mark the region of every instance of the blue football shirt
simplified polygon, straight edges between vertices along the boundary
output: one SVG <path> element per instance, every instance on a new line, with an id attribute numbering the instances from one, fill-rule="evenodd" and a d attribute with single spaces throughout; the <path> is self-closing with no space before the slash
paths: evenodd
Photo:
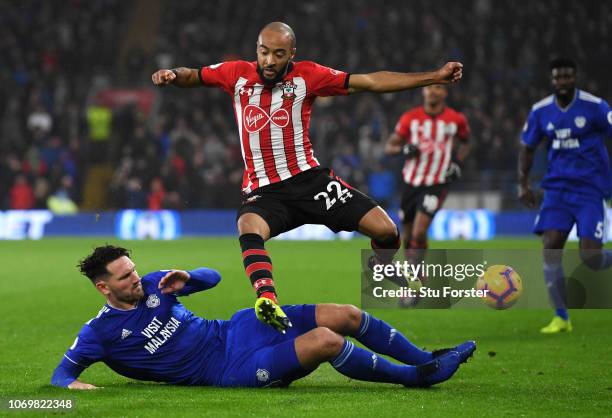
<path id="1" fill-rule="evenodd" d="M 96 316 L 83 326 L 73 344 L 66 352 L 52 379 L 52 384 L 65 387 L 77 378 L 84 369 L 96 362 L 102 361 L 117 373 L 130 378 L 179 384 L 213 385 L 218 383 L 224 358 L 224 342 L 227 331 L 227 321 L 207 320 L 194 315 L 179 302 L 177 297 L 214 287 L 220 280 L 220 274 L 212 269 L 201 268 L 190 272 L 191 278 L 178 294 L 162 294 L 157 284 L 168 271 L 159 271 L 148 274 L 142 278 L 144 296 L 135 308 L 128 310 L 115 309 L 106 303 Z"/>
<path id="2" fill-rule="evenodd" d="M 536 148 L 543 138 L 547 138 L 548 162 L 547 172 L 542 182 L 543 189 L 557 189 L 590 196 L 600 199 L 609 197 L 612 193 L 612 175 L 609 158 L 604 141 L 608 137 L 612 137 L 612 111 L 606 101 L 582 90 L 577 89 L 574 99 L 567 108 L 561 109 L 552 95 L 536 103 L 532 108 L 522 133 L 522 143 L 531 148 Z"/>

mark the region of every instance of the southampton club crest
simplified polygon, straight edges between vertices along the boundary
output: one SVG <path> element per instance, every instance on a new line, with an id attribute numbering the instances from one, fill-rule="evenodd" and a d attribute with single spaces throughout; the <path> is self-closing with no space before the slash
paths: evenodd
<path id="1" fill-rule="evenodd" d="M 291 81 L 287 80 L 282 83 L 277 84 L 277 87 L 281 89 L 283 93 L 281 98 L 288 100 L 292 100 L 296 98 L 295 89 L 298 87 Z"/>

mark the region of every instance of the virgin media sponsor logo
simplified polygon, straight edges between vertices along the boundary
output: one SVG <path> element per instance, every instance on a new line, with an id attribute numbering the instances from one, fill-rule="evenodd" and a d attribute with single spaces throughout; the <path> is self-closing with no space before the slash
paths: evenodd
<path id="1" fill-rule="evenodd" d="M 250 104 L 244 107 L 243 118 L 245 130 L 249 133 L 256 133 L 266 127 L 270 122 L 280 128 L 286 127 L 289 123 L 289 112 L 285 109 L 278 109 L 271 115 L 270 115 L 257 105 Z"/>

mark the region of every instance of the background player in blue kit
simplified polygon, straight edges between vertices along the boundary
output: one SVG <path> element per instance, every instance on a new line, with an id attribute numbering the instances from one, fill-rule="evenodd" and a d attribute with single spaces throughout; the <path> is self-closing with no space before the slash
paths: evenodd
<path id="1" fill-rule="evenodd" d="M 165 382 L 173 384 L 258 387 L 287 384 L 310 373 L 323 362 L 329 361 L 336 370 L 352 379 L 402 384 L 407 387 L 432 385 L 449 379 L 463 362 L 467 361 L 477 347 L 471 340 L 456 347 L 429 352 L 418 349 L 395 329 L 384 322 L 350 305 L 323 304 L 313 305 L 288 305 L 283 308 L 294 325 L 283 335 L 258 320 L 252 308 L 239 311 L 228 321 L 204 319 L 196 316 L 182 305 L 176 298 L 214 287 L 221 279 L 219 272 L 209 269 L 157 271 L 140 278 L 126 248 L 112 246 L 99 247 L 79 264 L 81 272 L 89 277 L 107 301 L 96 317 L 87 322 L 53 374 L 52 384 L 73 389 L 95 389 L 93 385 L 81 382 L 76 378 L 91 364 L 102 361 L 119 374 L 135 379 Z M 351 336 L 375 352 L 393 357 L 404 364 L 395 364 L 367 350 L 357 347 L 343 336 Z"/>
<path id="2" fill-rule="evenodd" d="M 607 150 L 604 142 L 607 137 L 612 137 L 612 111 L 606 101 L 591 94 L 576 88 L 577 66 L 573 60 L 566 58 L 558 58 L 551 61 L 550 68 L 554 94 L 534 104 L 522 132 L 522 146 L 519 159 L 519 199 L 530 208 L 536 205 L 535 196 L 530 187 L 528 178 L 535 150 L 543 138 L 547 138 L 548 168 L 541 185 L 545 192 L 543 201 L 533 231 L 543 235 L 544 253 L 544 274 L 552 301 L 556 309 L 556 315 L 548 326 L 541 329 L 542 333 L 555 333 L 572 330 L 565 302 L 565 281 L 561 261 L 560 251 L 545 251 L 563 249 L 569 233 L 575 223 L 580 241 L 581 255 L 585 263 L 594 270 L 609 268 L 612 264 L 612 251 L 602 249 L 605 238 L 605 200 L 612 195 L 612 174 Z"/>

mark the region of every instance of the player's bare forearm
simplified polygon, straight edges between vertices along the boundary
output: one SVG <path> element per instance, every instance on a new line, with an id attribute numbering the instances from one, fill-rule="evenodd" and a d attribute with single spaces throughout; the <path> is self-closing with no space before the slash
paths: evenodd
<path id="1" fill-rule="evenodd" d="M 470 149 L 470 147 L 469 142 L 465 141 L 466 142 L 462 141 L 463 142 L 460 142 L 457 148 L 456 157 L 459 162 L 459 163 L 463 164 L 469 153 Z"/>
<path id="2" fill-rule="evenodd" d="M 461 80 L 463 64 L 456 62 L 449 62 L 436 71 L 416 73 L 403 73 L 383 71 L 366 74 L 354 74 L 350 76 L 349 83 L 349 93 L 365 91 L 380 93 L 395 92 L 435 84 L 447 84 L 456 82 Z"/>
<path id="3" fill-rule="evenodd" d="M 402 152 L 403 141 L 401 137 L 397 133 L 393 133 L 389 138 L 386 143 L 384 149 L 385 154 L 390 155 L 396 155 Z"/>
<path id="4" fill-rule="evenodd" d="M 529 183 L 529 175 L 533 162 L 535 150 L 524 145 L 522 145 L 519 153 L 518 176 L 518 196 L 520 201 L 528 207 L 532 208 L 536 206 L 536 199 L 535 195 L 531 189 Z"/>
<path id="5" fill-rule="evenodd" d="M 168 69 L 162 69 L 155 72 L 152 76 L 152 80 L 155 85 L 161 87 L 171 84 L 178 87 L 195 87 L 203 85 L 199 79 L 198 70 L 184 67 L 178 67 L 180 68 Z"/>
<path id="6" fill-rule="evenodd" d="M 535 150 L 524 145 L 522 145 L 520 149 L 518 167 L 518 179 L 519 185 L 524 187 L 528 186 L 529 180 L 529 175 L 533 162 Z"/>

